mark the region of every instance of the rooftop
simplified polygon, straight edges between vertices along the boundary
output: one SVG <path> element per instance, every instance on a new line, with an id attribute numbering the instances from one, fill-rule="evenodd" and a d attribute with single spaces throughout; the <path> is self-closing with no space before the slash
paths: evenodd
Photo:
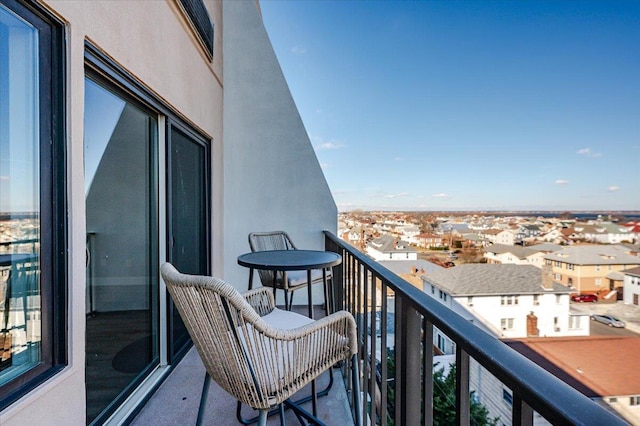
<path id="1" fill-rule="evenodd" d="M 560 251 L 548 254 L 544 258 L 554 261 L 558 261 L 582 265 L 601 265 L 605 264 L 618 265 L 623 264 L 636 265 L 640 265 L 640 257 L 629 255 L 629 249 L 620 245 L 585 245 L 583 246 L 576 246 L 566 247 Z"/>
<path id="2" fill-rule="evenodd" d="M 536 338 L 505 340 L 505 343 L 581 392 L 590 398 L 597 397 L 633 395 L 640 395 L 640 337 L 606 336 L 608 337 L 572 337 L 548 339 Z"/>
<path id="3" fill-rule="evenodd" d="M 542 285 L 542 270 L 532 265 L 496 264 L 463 264 L 453 268 L 429 271 L 424 274 L 424 279 L 430 283 L 446 291 L 453 296 L 484 295 L 531 294 L 538 294 L 543 292 L 554 293 L 570 293 L 569 288 L 553 282 L 553 290 L 545 290 Z"/>

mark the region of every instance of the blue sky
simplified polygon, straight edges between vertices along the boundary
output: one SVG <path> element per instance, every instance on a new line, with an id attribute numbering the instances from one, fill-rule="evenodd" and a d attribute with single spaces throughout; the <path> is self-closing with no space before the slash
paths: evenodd
<path id="1" fill-rule="evenodd" d="M 444 210 L 640 210 L 640 1 L 439 1 L 261 0 L 265 26 L 339 209 Z"/>

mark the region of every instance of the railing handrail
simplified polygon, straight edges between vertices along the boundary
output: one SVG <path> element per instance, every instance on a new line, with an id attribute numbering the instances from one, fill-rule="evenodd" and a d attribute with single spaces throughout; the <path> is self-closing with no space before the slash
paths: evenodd
<path id="1" fill-rule="evenodd" d="M 392 289 L 397 297 L 401 297 L 430 322 L 510 389 L 532 408 L 552 423 L 626 425 L 624 421 L 527 358 L 448 308 L 347 243 L 328 231 L 324 231 L 326 238 L 362 263 L 376 277 L 387 282 L 388 287 Z"/>

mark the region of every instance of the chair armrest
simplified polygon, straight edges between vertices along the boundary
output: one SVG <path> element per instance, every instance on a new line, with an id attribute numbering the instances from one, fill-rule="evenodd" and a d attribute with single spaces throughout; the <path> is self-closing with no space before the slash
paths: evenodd
<path id="1" fill-rule="evenodd" d="M 275 303 L 271 288 L 263 287 L 259 287 L 259 288 L 247 291 L 241 295 L 247 300 L 247 301 L 251 306 L 261 317 L 271 312 L 275 307 Z"/>

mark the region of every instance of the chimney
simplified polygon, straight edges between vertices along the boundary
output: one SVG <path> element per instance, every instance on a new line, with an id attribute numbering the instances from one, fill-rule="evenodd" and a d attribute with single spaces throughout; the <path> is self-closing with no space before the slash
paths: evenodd
<path id="1" fill-rule="evenodd" d="M 553 279 L 552 266 L 546 264 L 542 266 L 542 287 L 546 290 L 553 290 Z"/>

